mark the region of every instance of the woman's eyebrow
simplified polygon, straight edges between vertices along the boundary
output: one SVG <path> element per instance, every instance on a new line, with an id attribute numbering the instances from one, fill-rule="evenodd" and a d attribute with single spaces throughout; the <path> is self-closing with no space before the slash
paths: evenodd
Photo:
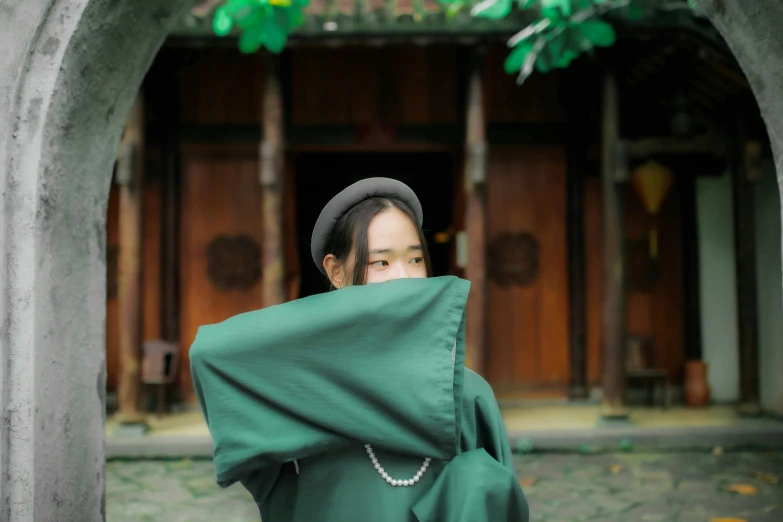
<path id="1" fill-rule="evenodd" d="M 375 249 L 371 249 L 368 254 L 386 254 L 390 253 L 394 250 L 390 248 L 379 248 Z M 407 251 L 421 251 L 422 249 L 420 244 L 418 245 L 412 245 L 408 247 Z"/>

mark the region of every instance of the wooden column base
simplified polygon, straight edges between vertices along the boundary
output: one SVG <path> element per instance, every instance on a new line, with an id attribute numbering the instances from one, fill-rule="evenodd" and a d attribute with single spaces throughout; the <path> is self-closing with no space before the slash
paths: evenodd
<path id="1" fill-rule="evenodd" d="M 147 425 L 145 413 L 138 412 L 119 412 L 114 416 L 114 420 L 121 425 Z"/>
<path id="2" fill-rule="evenodd" d="M 621 402 L 619 403 L 612 403 L 608 401 L 603 401 L 601 405 L 601 418 L 609 420 L 627 420 L 630 415 L 630 411 L 628 407 Z"/>
<path id="3" fill-rule="evenodd" d="M 762 410 L 758 402 L 743 402 L 738 406 L 737 411 L 738 415 L 745 417 L 756 417 L 762 415 Z"/>

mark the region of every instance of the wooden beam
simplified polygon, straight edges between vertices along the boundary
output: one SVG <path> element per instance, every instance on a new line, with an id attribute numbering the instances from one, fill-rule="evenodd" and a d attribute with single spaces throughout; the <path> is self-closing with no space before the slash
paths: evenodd
<path id="1" fill-rule="evenodd" d="M 302 151 L 309 150 L 452 150 L 463 145 L 465 140 L 465 127 L 461 124 L 446 124 L 442 125 L 402 125 L 393 127 L 394 141 L 387 143 L 361 143 L 357 138 L 361 128 L 351 125 L 287 126 L 284 140 L 288 150 Z M 563 144 L 568 140 L 569 127 L 567 123 L 556 122 L 552 123 L 529 123 L 487 124 L 486 140 L 489 144 L 508 145 L 531 144 Z M 181 141 L 187 143 L 257 143 L 263 139 L 262 125 L 248 124 L 188 125 L 180 129 Z"/>
<path id="2" fill-rule="evenodd" d="M 565 144 L 569 138 L 571 130 L 567 122 L 542 122 L 534 123 L 487 124 L 487 143 L 494 145 L 522 145 L 527 144 L 534 145 Z"/>
<path id="3" fill-rule="evenodd" d="M 118 389 L 118 412 L 115 418 L 122 424 L 144 424 L 144 416 L 140 408 L 142 321 L 142 301 L 141 297 L 142 283 L 143 225 L 144 109 L 143 97 L 140 92 L 130 112 L 121 144 L 116 178 L 120 186 L 119 215 L 119 281 L 118 290 L 120 371 Z"/>
<path id="4" fill-rule="evenodd" d="M 486 222 L 485 189 L 487 170 L 487 156 L 486 127 L 482 80 L 483 52 L 477 48 L 473 53 L 468 80 L 466 119 L 466 145 L 464 180 L 465 198 L 466 206 L 465 217 L 468 246 L 468 261 L 465 273 L 466 278 L 472 282 L 467 306 L 466 331 L 466 366 L 483 375 L 485 365 L 486 315 Z"/>
<path id="5" fill-rule="evenodd" d="M 728 153 L 729 148 L 725 138 L 722 134 L 713 132 L 708 133 L 688 139 L 673 137 L 654 137 L 638 139 L 627 143 L 627 151 L 630 158 L 639 159 L 658 154 L 684 154 L 705 153 L 724 158 Z"/>
<path id="6" fill-rule="evenodd" d="M 750 415 L 757 415 L 760 411 L 759 396 L 757 299 L 755 223 L 754 206 L 754 189 L 752 180 L 748 179 L 747 138 L 745 126 L 740 115 L 737 119 L 732 173 L 734 205 L 734 227 L 736 246 L 736 287 L 738 302 L 739 354 L 740 376 L 740 413 Z"/>
<path id="7" fill-rule="evenodd" d="M 603 416 L 611 418 L 625 418 L 628 414 L 624 401 L 625 379 L 624 355 L 625 323 L 625 302 L 624 217 L 623 198 L 625 185 L 619 181 L 623 179 L 622 173 L 627 166 L 627 159 L 620 146 L 619 131 L 619 105 L 616 81 L 610 73 L 606 75 L 603 90 L 602 151 L 603 225 L 603 338 Z"/>
<path id="8" fill-rule="evenodd" d="M 262 99 L 263 119 L 263 140 L 261 144 L 260 180 L 263 187 L 262 205 L 263 227 L 262 270 L 262 292 L 263 306 L 267 307 L 285 302 L 287 294 L 285 274 L 284 213 L 284 146 L 283 103 L 280 74 L 280 62 L 278 57 L 268 54 L 265 71 L 266 82 Z"/>

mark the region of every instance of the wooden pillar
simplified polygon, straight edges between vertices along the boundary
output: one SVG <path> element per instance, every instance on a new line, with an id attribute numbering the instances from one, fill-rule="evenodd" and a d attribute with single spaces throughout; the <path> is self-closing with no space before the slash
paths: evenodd
<path id="1" fill-rule="evenodd" d="M 734 227 L 736 246 L 736 287 L 738 302 L 739 354 L 740 376 L 740 414 L 755 415 L 760 412 L 759 395 L 757 298 L 755 239 L 754 192 L 753 183 L 748 174 L 746 146 L 747 137 L 742 119 L 738 117 L 735 127 L 737 131 L 732 172 L 734 205 Z"/>
<path id="2" fill-rule="evenodd" d="M 280 72 L 280 62 L 277 56 L 267 54 L 265 73 L 266 81 L 262 100 L 263 118 L 263 136 L 261 146 L 260 180 L 263 187 L 262 205 L 263 225 L 262 268 L 262 283 L 263 307 L 271 306 L 285 302 L 287 293 L 285 276 L 284 211 L 284 200 L 285 192 L 283 106 Z"/>
<path id="3" fill-rule="evenodd" d="M 177 343 L 179 339 L 179 230 L 180 200 L 181 182 L 179 166 L 179 156 L 177 84 L 170 79 L 165 84 L 164 88 L 168 95 L 168 109 L 165 119 L 163 191 L 162 198 L 163 209 L 162 252 L 162 270 L 163 274 L 162 291 L 162 336 L 167 341 Z"/>
<path id="4" fill-rule="evenodd" d="M 616 81 L 611 74 L 606 74 L 603 89 L 602 152 L 601 165 L 603 195 L 602 223 L 603 233 L 603 282 L 604 286 L 602 318 L 603 326 L 603 416 L 612 418 L 627 417 L 624 398 L 625 383 L 624 344 L 626 323 L 624 241 L 624 182 L 627 160 L 620 143 L 619 128 L 619 105 Z"/>
<path id="5" fill-rule="evenodd" d="M 696 186 L 697 177 L 690 173 L 682 172 L 675 176 L 679 183 L 682 223 L 683 230 L 682 241 L 684 272 L 685 340 L 685 354 L 687 360 L 698 360 L 702 358 L 701 316 L 700 308 L 699 253 Z"/>
<path id="6" fill-rule="evenodd" d="M 569 85 L 565 93 L 569 106 L 568 113 L 569 125 L 567 149 L 567 199 L 569 295 L 570 363 L 570 379 L 569 394 L 572 399 L 586 398 L 589 393 L 587 382 L 586 327 L 586 276 L 584 210 L 584 172 L 586 160 L 586 143 L 584 127 L 586 118 L 580 94 L 575 86 L 579 85 L 579 74 L 577 69 L 570 72 Z"/>
<path id="7" fill-rule="evenodd" d="M 144 414 L 140 411 L 142 320 L 142 295 L 143 216 L 144 176 L 143 170 L 144 150 L 144 106 L 143 97 L 140 92 L 131 110 L 120 147 L 116 178 L 119 185 L 119 269 L 118 304 L 120 320 L 119 331 L 120 369 L 118 388 L 118 412 L 116 418 L 121 424 L 140 424 L 144 422 Z"/>
<path id="8" fill-rule="evenodd" d="M 468 247 L 468 259 L 465 276 L 472 283 L 467 306 L 466 329 L 466 366 L 480 374 L 484 373 L 485 364 L 486 318 L 486 223 L 485 190 L 487 163 L 486 127 L 482 80 L 483 54 L 482 49 L 473 49 L 468 81 L 466 121 L 466 147 L 464 180 L 466 210 L 465 217 Z"/>

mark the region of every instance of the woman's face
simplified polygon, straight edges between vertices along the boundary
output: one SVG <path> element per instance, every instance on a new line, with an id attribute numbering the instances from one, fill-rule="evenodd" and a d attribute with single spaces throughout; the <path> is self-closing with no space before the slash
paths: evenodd
<path id="1" fill-rule="evenodd" d="M 404 278 L 427 278 L 427 271 L 423 256 L 422 246 L 415 226 L 403 212 L 396 208 L 392 208 L 376 215 L 370 222 L 368 229 L 368 260 L 366 280 L 368 284 Z"/>

